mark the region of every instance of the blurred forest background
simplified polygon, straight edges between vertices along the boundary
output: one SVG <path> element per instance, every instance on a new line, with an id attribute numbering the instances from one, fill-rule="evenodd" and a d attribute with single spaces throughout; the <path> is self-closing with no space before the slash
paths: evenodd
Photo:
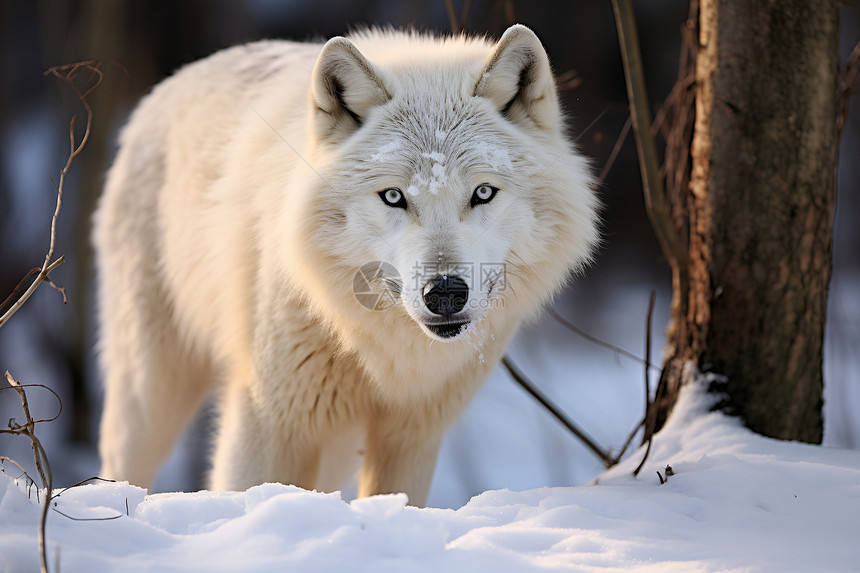
<path id="1" fill-rule="evenodd" d="M 95 115 L 91 140 L 72 168 L 58 225 L 57 252 L 68 259 L 51 277 L 69 294 L 66 307 L 59 294 L 45 285 L 0 333 L 0 372 L 9 369 L 21 383 L 46 383 L 62 396 L 64 410 L 60 420 L 36 429 L 53 461 L 56 485 L 63 486 L 98 472 L 94 447 L 102 395 L 93 350 L 95 321 L 89 220 L 115 149 L 116 133 L 139 98 L 178 67 L 232 45 L 263 38 L 320 40 L 364 26 L 391 26 L 446 33 L 453 29 L 445 1 L 404 2 L 393 0 L 76 0 L 10 0 L 0 3 L 0 67 L 0 300 L 10 294 L 25 274 L 44 260 L 55 199 L 54 182 L 68 156 L 68 118 L 84 114 L 74 94 L 62 82 L 42 76 L 49 66 L 91 59 L 118 62 L 121 66 L 104 65 L 105 80 L 89 99 Z M 602 469 L 600 462 L 498 370 L 445 442 L 429 504 L 458 506 L 488 488 L 522 488 L 583 483 Z M 502 0 L 453 1 L 461 30 L 497 37 L 513 22 L 529 25 L 544 42 L 559 79 L 573 137 L 599 173 L 608 160 L 627 118 L 627 100 L 614 20 L 609 0 L 583 0 L 563 3 Z M 658 291 L 652 358 L 658 362 L 670 297 L 670 278 L 645 214 L 634 144 L 629 135 L 603 184 L 605 244 L 594 266 L 554 303 L 556 312 L 592 334 L 642 356 L 645 343 L 645 318 L 650 288 Z M 511 358 L 604 446 L 616 450 L 643 416 L 642 366 L 614 352 L 594 346 L 548 316 L 522 333 L 511 348 Z M 841 144 L 832 285 L 825 355 L 825 445 L 860 448 L 860 237 L 856 220 L 860 214 L 860 98 L 854 96 Z M 676 82 L 682 29 L 690 8 L 686 0 L 650 0 L 635 3 L 650 101 L 655 113 Z M 195 489 L 205 465 L 205 413 L 184 441 L 173 461 L 157 483 L 157 489 Z M 842 8 L 840 52 L 843 63 L 860 36 L 860 10 L 855 2 Z M 0 453 L 32 464 L 27 440 L 0 438 Z M 33 414 L 49 418 L 54 407 L 47 393 L 31 392 Z M 17 395 L 0 392 L 0 421 L 19 415 Z"/>

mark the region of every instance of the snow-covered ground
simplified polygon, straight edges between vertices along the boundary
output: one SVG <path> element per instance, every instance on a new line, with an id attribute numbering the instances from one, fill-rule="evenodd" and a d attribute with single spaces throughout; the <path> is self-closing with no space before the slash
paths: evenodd
<path id="1" fill-rule="evenodd" d="M 59 571 L 299 571 L 330 572 L 492 571 L 496 572 L 567 571 L 860 571 L 860 452 L 769 440 L 745 430 L 737 420 L 707 410 L 712 398 L 693 386 L 685 390 L 669 425 L 656 437 L 650 459 L 637 479 L 630 474 L 641 452 L 584 486 L 543 488 L 519 492 L 504 490 L 483 492 L 458 509 L 407 508 L 405 495 L 392 495 L 345 502 L 339 493 L 321 494 L 272 483 L 236 493 L 168 493 L 151 495 L 125 483 L 89 485 L 68 489 L 55 500 L 57 509 L 74 518 L 120 517 L 106 521 L 75 521 L 51 511 L 48 520 L 49 563 L 59 562 Z M 0 476 L 0 571 L 38 571 L 37 548 L 38 505 L 22 479 L 13 479 Z M 656 472 L 664 473 L 667 464 L 675 471 L 662 485 Z"/>

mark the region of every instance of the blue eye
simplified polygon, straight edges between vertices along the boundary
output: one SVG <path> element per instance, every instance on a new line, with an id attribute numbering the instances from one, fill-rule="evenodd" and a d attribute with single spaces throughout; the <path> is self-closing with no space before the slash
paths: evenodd
<path id="1" fill-rule="evenodd" d="M 470 201 L 470 206 L 474 208 L 475 206 L 488 203 L 494 198 L 498 190 L 499 189 L 486 183 L 478 186 L 474 191 Z"/>
<path id="2" fill-rule="evenodd" d="M 407 204 L 403 193 L 398 188 L 388 188 L 378 193 L 384 203 L 389 206 L 395 208 L 401 208 L 405 210 L 407 209 Z"/>

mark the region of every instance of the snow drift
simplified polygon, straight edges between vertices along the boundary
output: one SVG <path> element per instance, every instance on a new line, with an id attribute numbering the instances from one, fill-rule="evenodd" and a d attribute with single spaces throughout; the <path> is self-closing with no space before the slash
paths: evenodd
<path id="1" fill-rule="evenodd" d="M 856 571 L 860 560 L 860 452 L 775 441 L 752 434 L 736 420 L 707 410 L 711 398 L 694 387 L 683 392 L 675 414 L 656 439 L 648 464 L 637 479 L 630 475 L 642 452 L 581 487 L 486 491 L 457 510 L 407 507 L 404 494 L 345 501 L 339 493 L 325 494 L 269 483 L 245 491 L 151 494 L 125 483 L 93 484 L 66 490 L 55 501 L 57 510 L 78 519 L 119 517 L 103 521 L 76 521 L 50 511 L 47 530 L 50 564 L 59 562 L 61 572 L 96 571 L 261 571 L 284 570 L 328 572 L 479 571 L 517 572 L 530 571 Z M 39 511 L 33 488 L 28 489 L 23 478 L 14 479 L 7 464 L 5 477 L 0 478 L 0 571 L 38 571 L 37 534 Z M 663 485 L 655 472 L 664 473 L 667 464 L 675 471 Z"/>

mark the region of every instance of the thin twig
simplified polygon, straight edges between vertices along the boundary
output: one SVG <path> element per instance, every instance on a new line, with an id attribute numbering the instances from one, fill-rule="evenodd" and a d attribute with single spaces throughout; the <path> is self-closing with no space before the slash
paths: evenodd
<path id="1" fill-rule="evenodd" d="M 65 302 L 67 301 L 65 291 L 53 283 L 49 278 L 50 273 L 65 261 L 62 255 L 57 260 L 53 260 L 56 243 L 56 225 L 61 210 L 65 181 L 73 163 L 85 146 L 90 136 L 93 114 L 92 110 L 87 100 L 87 96 L 100 84 L 103 78 L 103 73 L 98 67 L 102 64 L 97 61 L 86 61 L 62 66 L 56 66 L 47 70 L 43 75 L 52 75 L 64 81 L 77 95 L 86 112 L 87 117 L 84 132 L 78 143 L 75 136 L 76 115 L 72 117 L 69 123 L 70 152 L 66 162 L 60 173 L 59 181 L 56 185 L 57 198 L 54 212 L 51 220 L 49 246 L 43 263 L 38 274 L 30 286 L 24 293 L 0 318 L 0 328 L 17 312 L 43 282 L 47 282 L 52 287 L 62 293 Z M 86 89 L 80 89 L 76 83 L 78 74 L 82 70 L 90 71 L 91 75 Z"/>
<path id="2" fill-rule="evenodd" d="M 74 517 L 65 513 L 61 511 L 55 507 L 52 507 L 52 510 L 66 518 L 75 521 L 105 521 L 114 520 L 123 517 L 123 513 L 118 513 L 117 515 L 95 518 L 84 518 Z"/>
<path id="3" fill-rule="evenodd" d="M 679 78 L 657 124 L 666 138 L 666 160 L 662 169 L 658 164 L 654 133 L 650 125 L 650 112 L 645 85 L 641 55 L 631 0 L 612 0 L 624 68 L 633 127 L 637 145 L 647 214 L 665 257 L 672 270 L 673 299 L 672 304 L 673 326 L 668 333 L 666 355 L 655 398 L 655 405 L 646 417 L 644 440 L 648 442 L 646 459 L 651 446 L 651 437 L 655 429 L 659 410 L 664 408 L 663 398 L 667 385 L 667 365 L 675 364 L 675 356 L 682 343 L 688 306 L 689 268 L 686 243 L 681 238 L 687 236 L 689 223 L 683 207 L 689 176 L 689 145 L 685 144 L 692 138 L 695 91 L 694 65 L 697 43 L 695 15 L 698 11 L 698 0 L 691 0 L 689 14 L 682 31 L 682 48 L 679 66 Z M 671 125 L 666 115 L 670 106 L 672 111 Z"/>
<path id="4" fill-rule="evenodd" d="M 51 219 L 49 245 L 42 265 L 36 277 L 28 288 L 0 318 L 0 328 L 17 312 L 30 297 L 41 283 L 46 282 L 56 290 L 62 293 L 64 302 L 67 302 L 65 290 L 53 283 L 48 275 L 65 261 L 63 255 L 53 260 L 56 244 L 56 230 L 58 218 L 62 207 L 63 192 L 66 178 L 75 160 L 85 147 L 91 132 L 93 113 L 86 97 L 102 82 L 103 76 L 99 61 L 86 61 L 62 66 L 56 66 L 47 70 L 44 75 L 52 75 L 64 81 L 77 95 L 87 114 L 85 128 L 79 142 L 75 135 L 76 115 L 69 122 L 70 151 L 55 188 L 57 195 L 55 208 Z M 48 457 L 34 430 L 36 423 L 47 420 L 34 421 L 30 413 L 25 388 L 14 379 L 7 370 L 5 376 L 10 386 L 14 388 L 21 398 L 25 421 L 23 425 L 10 422 L 10 432 L 24 435 L 30 440 L 34 455 L 35 463 L 45 490 L 45 495 L 40 518 L 38 543 L 40 558 L 40 566 L 42 573 L 48 573 L 46 543 L 46 522 L 53 491 L 53 477 Z M 88 71 L 91 75 L 82 88 L 76 83 L 80 71 Z M 54 391 L 48 388 L 58 399 L 62 412 L 62 402 Z"/>
<path id="5" fill-rule="evenodd" d="M 644 454 L 642 459 L 634 471 L 632 475 L 636 478 L 643 468 L 645 463 L 649 456 L 652 445 L 653 439 L 653 434 L 648 437 L 646 443 L 646 450 Z"/>
<path id="6" fill-rule="evenodd" d="M 569 91 L 579 87 L 582 83 L 582 79 L 575 70 L 571 69 L 561 73 L 556 76 L 556 86 L 559 91 Z"/>
<path id="7" fill-rule="evenodd" d="M 649 377 L 651 349 L 651 341 L 652 319 L 656 296 L 656 291 L 652 288 L 649 298 L 649 303 L 646 321 L 646 342 L 645 357 L 644 372 L 645 394 L 645 409 L 646 415 L 649 410 L 650 404 L 650 384 Z"/>
<path id="8" fill-rule="evenodd" d="M 502 357 L 502 363 L 517 383 L 531 395 L 572 433 L 579 439 L 593 452 L 602 460 L 607 468 L 611 467 L 613 463 L 613 458 L 604 450 L 597 445 L 594 440 L 583 431 L 576 424 L 560 411 L 560 409 L 548 398 L 510 362 L 507 356 Z"/>
<path id="9" fill-rule="evenodd" d="M 33 421 L 33 425 L 40 423 L 55 421 L 61 415 L 63 407 L 61 399 L 57 392 L 45 385 L 41 384 L 19 384 L 18 386 L 4 387 L 0 387 L 0 392 L 8 390 L 16 390 L 20 395 L 20 389 L 33 388 L 42 388 L 48 391 L 57 399 L 58 411 L 53 417 L 45 419 L 38 419 Z M 16 429 L 12 429 L 8 430 L 0 429 L 0 433 L 20 433 L 20 431 Z"/>
<path id="10" fill-rule="evenodd" d="M 15 460 L 6 456 L 0 455 L 0 466 L 4 462 L 10 462 L 21 470 L 22 474 L 20 475 L 26 476 L 27 480 L 33 481 L 25 469 Z"/>
<path id="11" fill-rule="evenodd" d="M 467 29 L 468 19 L 469 13 L 471 5 L 471 0 L 465 0 L 465 1 L 461 10 L 460 19 L 460 31 Z"/>
<path id="12" fill-rule="evenodd" d="M 2 468 L 2 464 L 7 461 L 12 463 L 20 469 L 22 473 L 14 478 L 16 480 L 23 476 L 25 479 L 28 501 L 30 498 L 31 488 L 36 485 L 36 499 L 37 503 L 40 503 L 39 489 L 35 481 L 21 465 L 15 460 L 6 456 L 0 456 L 0 472 L 5 473 L 5 468 Z"/>
<path id="13" fill-rule="evenodd" d="M 8 369 L 5 373 L 5 377 L 8 383 L 18 394 L 21 400 L 25 421 L 25 425 L 16 425 L 16 427 L 9 429 L 16 429 L 31 439 L 31 444 L 34 454 L 36 466 L 38 472 L 44 489 L 48 482 L 44 468 L 41 462 L 34 434 L 33 435 L 35 424 L 30 412 L 27 396 L 25 391 L 17 381 L 12 376 Z"/>
<path id="14" fill-rule="evenodd" d="M 59 181 L 57 185 L 57 201 L 51 224 L 50 245 L 42 267 L 43 271 L 49 266 L 54 252 L 56 237 L 56 224 L 62 204 L 63 190 L 65 179 L 74 161 L 84 148 L 90 136 L 93 112 L 86 98 L 101 82 L 103 78 L 103 72 L 99 69 L 100 63 L 96 61 L 88 61 L 64 66 L 55 66 L 46 71 L 44 75 L 52 75 L 66 82 L 77 95 L 86 112 L 87 116 L 84 133 L 79 143 L 76 144 L 75 130 L 76 116 L 73 116 L 69 123 L 70 153 L 60 175 Z M 77 74 L 80 69 L 88 70 L 92 73 L 90 84 L 86 90 L 82 92 L 77 86 L 75 82 Z"/>
<path id="15" fill-rule="evenodd" d="M 612 0 L 622 57 L 627 87 L 631 119 L 638 153 L 647 213 L 661 246 L 664 255 L 673 267 L 685 259 L 685 249 L 673 225 L 665 196 L 665 189 L 661 175 L 655 142 L 651 132 L 650 110 L 645 85 L 641 54 L 631 0 Z"/>
<path id="16" fill-rule="evenodd" d="M 451 27 L 452 35 L 458 35 L 460 31 L 459 22 L 453 4 L 452 0 L 445 0 L 450 27 Z"/>
<path id="17" fill-rule="evenodd" d="M 65 262 L 64 256 L 61 256 L 46 268 L 40 270 L 36 278 L 24 293 L 9 309 L 9 310 L 0 317 L 0 327 L 2 327 L 21 307 L 30 297 L 41 283 L 46 281 L 48 276 L 52 271 Z"/>
<path id="18" fill-rule="evenodd" d="M 649 299 L 649 305 L 646 323 L 646 356 L 645 360 L 646 364 L 645 371 L 645 412 L 647 443 L 645 455 L 633 473 L 634 476 L 638 476 L 648 457 L 653 439 L 653 422 L 656 417 L 656 397 L 653 403 L 650 398 L 650 391 L 649 372 L 651 348 L 651 326 L 656 292 L 652 289 Z"/>
<path id="19" fill-rule="evenodd" d="M 599 181 L 605 181 L 606 178 L 619 154 L 624 142 L 625 142 L 631 127 L 631 120 L 629 115 L 628 115 L 624 125 L 606 162 L 598 177 Z"/>
<path id="20" fill-rule="evenodd" d="M 40 384 L 21 384 L 7 371 L 5 376 L 10 386 L 2 388 L 0 390 L 14 389 L 20 396 L 25 420 L 24 424 L 18 424 L 11 419 L 8 430 L 0 430 L 0 433 L 6 433 L 23 435 L 29 439 L 34 453 L 34 458 L 45 492 L 45 500 L 42 505 L 39 534 L 40 559 L 42 570 L 47 572 L 46 537 L 45 529 L 48 508 L 71 520 L 78 521 L 106 521 L 120 518 L 123 514 L 99 518 L 80 518 L 69 515 L 57 509 L 55 500 L 67 490 L 96 480 L 114 482 L 112 480 L 96 476 L 82 480 L 53 495 L 53 477 L 47 455 L 40 441 L 35 435 L 34 429 L 37 423 L 54 421 L 62 413 L 62 402 L 58 394 L 47 386 Z M 48 390 L 57 398 L 59 406 L 57 414 L 51 418 L 34 420 L 29 408 L 29 402 L 25 388 L 40 387 Z M 16 461 L 5 456 L 0 456 L 0 463 L 9 461 L 20 469 L 28 481 L 28 489 L 33 481 L 24 468 Z M 39 502 L 39 491 L 37 486 L 37 502 Z"/>
<path id="21" fill-rule="evenodd" d="M 40 564 L 42 573 L 48 573 L 47 563 L 46 538 L 45 534 L 47 515 L 53 489 L 53 477 L 47 455 L 40 441 L 36 436 L 34 432 L 35 423 L 30 414 L 28 402 L 25 389 L 13 378 L 9 371 L 5 371 L 5 376 L 9 385 L 16 389 L 21 399 L 25 420 L 24 424 L 10 429 L 17 429 L 30 440 L 34 455 L 36 466 L 45 490 L 45 498 L 42 508 L 40 519 L 39 536 L 38 540 L 40 556 Z"/>
<path id="22" fill-rule="evenodd" d="M 8 305 L 19 292 L 30 277 L 40 272 L 40 267 L 34 267 L 29 270 L 19 282 L 13 289 L 12 291 L 2 303 L 0 303 L 0 313 Z"/>
<path id="23" fill-rule="evenodd" d="M 574 139 L 574 143 L 578 143 L 610 110 L 614 106 L 610 105 L 605 106 L 603 110 L 584 128 L 578 133 L 576 138 Z"/>
<path id="24" fill-rule="evenodd" d="M 645 413 L 641 421 L 632 430 L 625 441 L 621 449 L 615 457 L 613 465 L 617 464 L 621 459 L 637 433 L 646 423 L 651 406 L 650 399 L 650 394 L 649 371 L 653 367 L 650 362 L 651 346 L 651 329 L 653 313 L 656 297 L 656 291 L 652 288 L 649 298 L 649 303 L 646 320 L 646 357 L 643 362 L 645 369 Z"/>
<path id="25" fill-rule="evenodd" d="M 554 309 L 550 307 L 547 312 L 551 317 L 564 327 L 585 339 L 595 344 L 613 351 L 641 364 L 645 364 L 644 360 L 635 354 L 613 344 L 596 337 L 583 330 L 560 315 Z M 654 366 L 649 366 L 653 368 L 660 370 Z"/>
<path id="26" fill-rule="evenodd" d="M 517 20 L 514 10 L 514 4 L 513 0 L 502 0 L 503 9 L 505 20 L 508 25 L 513 25 Z"/>
<path id="27" fill-rule="evenodd" d="M 62 494 L 71 489 L 82 486 L 82 485 L 86 485 L 93 481 L 102 481 L 110 483 L 116 483 L 116 480 L 112 479 L 105 478 L 98 476 L 94 476 L 79 481 L 69 486 L 64 488 L 53 496 L 55 499 L 59 498 Z"/>
<path id="28" fill-rule="evenodd" d="M 639 474 L 650 454 L 654 436 L 657 416 L 665 391 L 666 386 L 667 372 L 665 368 L 661 371 L 660 377 L 654 398 L 646 413 L 646 420 L 643 441 L 646 445 L 646 450 L 641 461 L 633 473 L 634 477 Z"/>
<path id="29" fill-rule="evenodd" d="M 621 459 L 629 447 L 640 428 L 642 428 L 646 421 L 644 416 L 640 421 L 632 430 L 629 434 L 623 445 L 619 451 L 614 458 L 613 465 L 617 464 Z"/>

